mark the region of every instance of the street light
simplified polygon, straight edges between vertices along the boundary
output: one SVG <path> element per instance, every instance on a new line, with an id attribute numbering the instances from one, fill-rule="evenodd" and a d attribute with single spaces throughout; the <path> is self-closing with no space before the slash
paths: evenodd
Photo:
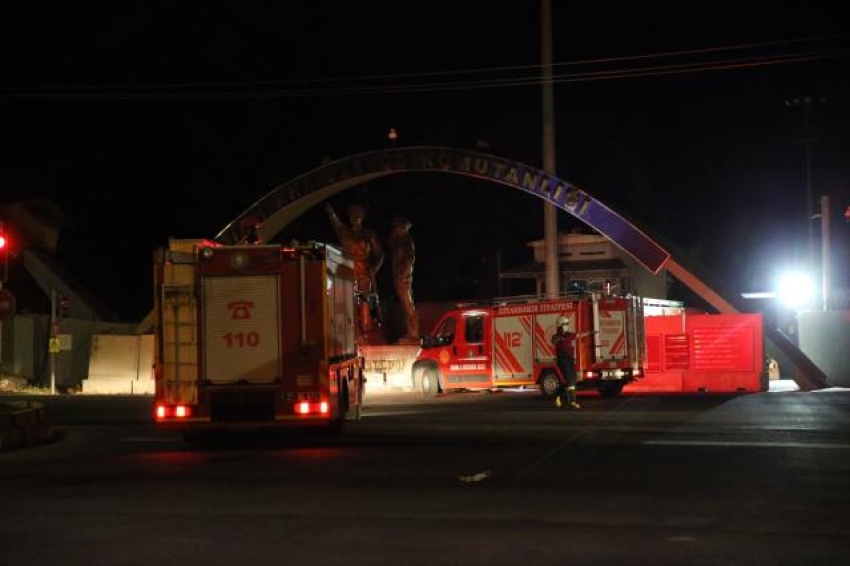
<path id="1" fill-rule="evenodd" d="M 791 272 L 785 274 L 780 278 L 777 291 L 778 297 L 787 307 L 795 310 L 799 310 L 809 305 L 814 295 L 814 285 L 811 279 L 807 274 L 799 272 Z"/>
<path id="2" fill-rule="evenodd" d="M 792 337 L 797 335 L 798 318 L 801 311 L 809 310 L 815 295 L 815 285 L 809 273 L 789 267 L 787 271 L 781 271 L 774 274 L 773 283 L 769 289 L 740 293 L 744 299 L 770 300 L 763 309 L 765 316 L 772 308 L 775 318 L 774 324 L 777 329 L 781 329 Z"/>

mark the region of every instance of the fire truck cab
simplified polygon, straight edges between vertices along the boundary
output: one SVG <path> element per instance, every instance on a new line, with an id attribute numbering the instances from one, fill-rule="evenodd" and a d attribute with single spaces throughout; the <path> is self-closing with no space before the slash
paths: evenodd
<path id="1" fill-rule="evenodd" d="M 575 356 L 579 389 L 595 389 L 605 396 L 617 396 L 627 383 L 642 376 L 645 356 L 642 305 L 638 297 L 619 297 L 594 294 L 543 300 L 520 297 L 495 301 L 489 304 L 467 304 L 446 312 L 422 342 L 422 348 L 412 368 L 413 386 L 428 396 L 451 390 L 486 390 L 504 387 L 537 386 L 545 397 L 552 397 L 563 380 L 557 367 L 551 338 L 556 330 L 556 321 L 559 316 L 569 317 L 576 335 Z"/>

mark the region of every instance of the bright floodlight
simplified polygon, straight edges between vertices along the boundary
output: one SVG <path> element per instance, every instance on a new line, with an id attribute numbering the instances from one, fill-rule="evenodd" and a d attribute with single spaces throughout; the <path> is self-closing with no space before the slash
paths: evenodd
<path id="1" fill-rule="evenodd" d="M 809 304 L 813 297 L 814 293 L 814 286 L 811 280 L 807 275 L 800 273 L 792 273 L 786 275 L 780 279 L 778 293 L 780 300 L 790 308 L 800 308 Z"/>

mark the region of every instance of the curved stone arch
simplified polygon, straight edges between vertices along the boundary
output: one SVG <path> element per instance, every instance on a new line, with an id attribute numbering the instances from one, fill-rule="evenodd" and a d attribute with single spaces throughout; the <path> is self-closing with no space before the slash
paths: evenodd
<path id="1" fill-rule="evenodd" d="M 232 221 L 213 238 L 219 243 L 234 244 L 245 242 L 254 229 L 262 241 L 270 241 L 292 221 L 316 205 L 345 190 L 378 178 L 408 172 L 434 172 L 455 174 L 497 183 L 522 191 L 551 203 L 582 221 L 609 239 L 652 273 L 657 273 L 663 268 L 722 313 L 737 313 L 736 299 L 728 300 L 699 277 L 676 260 L 652 238 L 617 213 L 576 186 L 537 168 L 499 156 L 454 148 L 421 146 L 386 149 L 357 154 L 324 164 L 273 189 Z M 764 332 L 770 344 L 789 358 L 794 367 L 794 377 L 801 388 L 810 389 L 829 386 L 829 379 L 796 346 L 775 329 L 767 327 Z"/>
<path id="2" fill-rule="evenodd" d="M 263 241 L 269 241 L 298 216 L 339 192 L 380 177 L 408 172 L 436 172 L 454 174 L 493 182 L 523 191 L 551 203 L 579 219 L 609 239 L 653 273 L 657 273 L 670 258 L 670 254 L 630 222 L 576 186 L 535 167 L 494 155 L 446 147 L 406 147 L 375 151 L 349 156 L 326 164 L 273 189 L 224 228 L 215 238 L 218 242 L 232 244 L 245 241 L 250 229 L 255 228 Z"/>

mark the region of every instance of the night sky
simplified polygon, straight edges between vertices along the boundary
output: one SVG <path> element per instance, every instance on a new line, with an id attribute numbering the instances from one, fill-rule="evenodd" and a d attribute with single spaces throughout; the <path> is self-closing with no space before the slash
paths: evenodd
<path id="1" fill-rule="evenodd" d="M 0 204 L 41 197 L 54 201 L 65 217 L 55 258 L 124 319 L 139 320 L 151 307 L 151 252 L 172 237 L 214 237 L 226 224 L 275 187 L 329 159 L 386 147 L 388 129 L 396 128 L 400 145 L 438 145 L 480 150 L 542 167 L 539 19 L 538 2 L 311 3 L 170 1 L 91 7 L 51 1 L 3 15 L 0 102 Z M 624 10 L 601 4 L 595 9 L 553 0 L 557 174 L 683 249 L 736 290 L 766 287 L 773 271 L 802 260 L 807 247 L 804 115 L 802 108 L 785 106 L 788 99 L 812 96 L 810 115 L 812 193 L 832 197 L 833 284 L 850 286 L 850 226 L 842 218 L 850 198 L 850 30 L 837 10 L 803 6 L 746 14 L 712 3 L 710 14 L 696 8 Z M 479 298 L 494 295 L 497 253 L 504 269 L 531 261 L 527 241 L 542 238 L 542 202 L 515 190 L 453 176 L 403 174 L 356 187 L 331 199 L 340 213 L 352 201 L 368 206 L 366 225 L 386 236 L 393 215 L 408 216 L 418 249 L 413 291 L 419 301 Z M 292 224 L 280 238 L 334 239 L 320 206 Z M 561 230 L 579 226 L 562 212 Z"/>

